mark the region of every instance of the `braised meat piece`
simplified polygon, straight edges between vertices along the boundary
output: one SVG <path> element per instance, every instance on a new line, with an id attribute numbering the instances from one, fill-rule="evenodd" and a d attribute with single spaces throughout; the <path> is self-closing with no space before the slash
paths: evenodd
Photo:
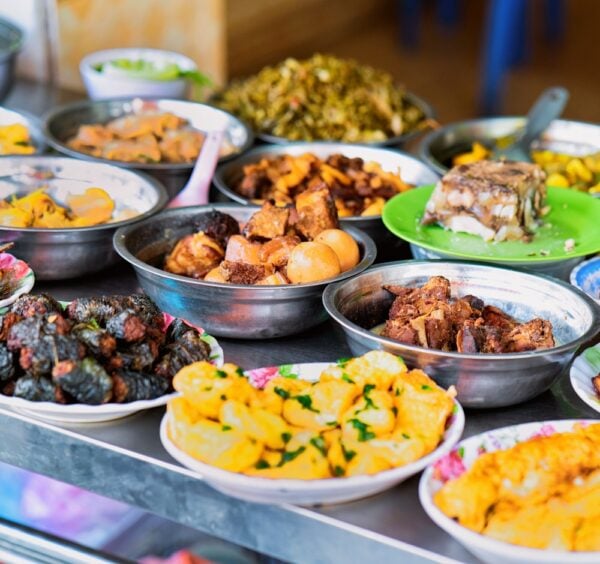
<path id="1" fill-rule="evenodd" d="M 288 235 L 286 236 L 277 237 L 263 244 L 259 251 L 259 255 L 261 262 L 270 264 L 277 269 L 284 268 L 287 264 L 292 250 L 302 241 L 296 236 Z"/>
<path id="2" fill-rule="evenodd" d="M 26 400 L 38 402 L 54 402 L 56 398 L 56 393 L 54 384 L 48 379 L 44 377 L 36 377 L 30 374 L 26 374 L 17 380 L 12 395 Z"/>
<path id="3" fill-rule="evenodd" d="M 33 348 L 39 339 L 45 335 L 67 335 L 70 328 L 70 323 L 61 316 L 54 314 L 46 318 L 41 316 L 30 317 L 23 319 L 12 325 L 7 337 L 7 344 L 9 349 L 14 351 L 20 348 L 28 346 Z"/>
<path id="4" fill-rule="evenodd" d="M 15 374 L 15 364 L 13 352 L 9 351 L 5 343 L 0 343 L 0 384 L 7 382 L 13 378 Z"/>
<path id="5" fill-rule="evenodd" d="M 81 323 L 76 325 L 72 329 L 72 334 L 87 347 L 87 349 L 95 355 L 107 358 L 113 355 L 117 346 L 116 338 L 103 329 L 93 324 Z"/>
<path id="6" fill-rule="evenodd" d="M 269 275 L 273 274 L 274 270 L 271 264 L 249 264 L 244 262 L 224 260 L 220 265 L 220 271 L 223 278 L 228 282 L 234 284 L 239 284 L 250 285 L 255 284 Z"/>
<path id="7" fill-rule="evenodd" d="M 8 337 L 9 332 L 12 326 L 23 319 L 20 315 L 12 312 L 8 312 L 0 317 L 0 340 L 5 341 Z"/>
<path id="8" fill-rule="evenodd" d="M 149 340 L 137 343 L 131 343 L 120 349 L 119 356 L 121 360 L 119 367 L 123 367 L 130 370 L 141 371 L 150 370 L 159 354 L 159 346 L 157 342 L 152 340 Z"/>
<path id="9" fill-rule="evenodd" d="M 165 260 L 165 271 L 200 279 L 203 278 L 222 261 L 225 253 L 223 247 L 214 239 L 202 232 L 186 236 L 179 240 L 173 249 L 167 256 Z"/>
<path id="10" fill-rule="evenodd" d="M 53 298 L 45 294 L 36 295 L 26 294 L 19 297 L 12 305 L 10 311 L 22 317 L 31 317 L 37 315 L 44 315 L 53 313 L 62 314 L 62 306 Z"/>
<path id="11" fill-rule="evenodd" d="M 217 242 L 222 248 L 226 247 L 228 241 L 231 236 L 240 233 L 239 223 L 232 216 L 213 209 L 212 211 L 199 215 L 194 224 L 196 231 L 206 233 L 204 234 Z"/>
<path id="12" fill-rule="evenodd" d="M 275 205 L 270 201 L 266 201 L 259 210 L 252 215 L 246 224 L 243 231 L 243 235 L 251 240 L 268 240 L 285 235 L 288 229 L 288 224 L 290 216 L 290 209 L 286 207 L 279 207 Z"/>
<path id="13" fill-rule="evenodd" d="M 35 376 L 40 376 L 50 374 L 54 365 L 58 362 L 68 360 L 76 361 L 84 357 L 85 353 L 85 348 L 75 337 L 60 335 L 42 335 L 31 347 L 24 347 L 20 349 L 19 359 L 19 363 L 22 369 L 29 372 Z"/>
<path id="14" fill-rule="evenodd" d="M 406 344 L 446 351 L 455 351 L 467 353 L 498 353 L 519 352 L 554 347 L 551 322 L 545 320 L 537 319 L 521 324 L 505 312 L 494 306 L 484 305 L 483 301 L 471 295 L 456 299 L 451 298 L 449 280 L 439 277 L 431 277 L 421 288 L 409 288 L 395 285 L 383 286 L 386 290 L 396 296 L 389 311 L 382 335 Z"/>
<path id="15" fill-rule="evenodd" d="M 592 383 L 593 387 L 595 390 L 597 395 L 600 397 L 600 374 L 599 374 L 592 378 Z"/>
<path id="16" fill-rule="evenodd" d="M 134 342 L 139 341 L 145 337 L 147 327 L 141 317 L 131 310 L 125 310 L 106 320 L 106 331 L 116 338 L 128 342 Z"/>
<path id="17" fill-rule="evenodd" d="M 339 228 L 339 224 L 337 210 L 332 196 L 327 186 L 324 182 L 317 180 L 306 190 L 297 196 L 295 204 L 298 216 L 294 226 L 299 235 L 305 239 L 309 240 L 313 240 L 318 234 L 327 229 L 335 229 Z"/>
<path id="18" fill-rule="evenodd" d="M 112 397 L 113 384 L 112 380 L 103 367 L 94 358 L 88 357 L 80 361 L 68 360 L 57 362 L 52 371 L 52 381 L 80 403 L 97 405 L 108 402 Z"/>
<path id="19" fill-rule="evenodd" d="M 159 375 L 150 373 L 133 372 L 125 370 L 121 370 L 112 375 L 113 389 L 113 400 L 118 403 L 131 402 L 133 401 L 154 399 L 163 395 L 169 390 L 170 386 L 169 380 Z"/>
<path id="20" fill-rule="evenodd" d="M 140 294 L 134 294 L 126 296 L 122 295 L 97 297 L 81 298 L 75 300 L 70 303 L 67 309 L 68 317 L 73 320 L 79 323 L 83 323 L 95 321 L 101 326 L 105 324 L 108 319 L 128 308 L 142 318 L 143 322 L 151 326 L 161 326 L 163 316 L 159 309 L 147 296 Z"/>
<path id="21" fill-rule="evenodd" d="M 202 339 L 200 334 L 194 329 L 189 326 L 187 331 L 183 332 L 183 328 L 180 326 L 173 329 L 173 331 L 177 331 L 178 336 L 177 340 L 166 346 L 165 352 L 158 362 L 155 367 L 155 373 L 165 378 L 170 382 L 173 377 L 180 369 L 189 364 L 203 360 L 209 360 L 210 356 L 210 346 Z"/>
<path id="22" fill-rule="evenodd" d="M 525 323 L 519 324 L 508 333 L 505 338 L 505 352 L 522 352 L 554 347 L 555 343 L 552 332 L 552 324 L 548 321 L 537 318 Z"/>

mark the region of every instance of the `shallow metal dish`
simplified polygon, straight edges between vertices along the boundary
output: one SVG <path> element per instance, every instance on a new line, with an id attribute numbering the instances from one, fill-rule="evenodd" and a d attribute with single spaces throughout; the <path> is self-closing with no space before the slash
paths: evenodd
<path id="1" fill-rule="evenodd" d="M 212 181 L 220 193 L 228 199 L 246 205 L 251 205 L 250 201 L 238 193 L 234 188 L 243 176 L 243 166 L 257 162 L 264 157 L 287 154 L 297 156 L 309 152 L 323 159 L 337 153 L 352 158 L 360 157 L 366 162 L 378 162 L 385 171 L 392 172 L 400 171 L 400 175 L 403 181 L 416 186 L 435 183 L 440 178 L 418 159 L 412 155 L 388 149 L 332 142 L 317 142 L 303 143 L 299 142 L 276 145 L 262 145 L 231 161 L 219 166 Z M 379 248 L 395 244 L 398 239 L 386 229 L 381 219 L 381 215 L 375 216 L 358 216 L 341 218 L 341 226 L 361 229 L 371 237 Z"/>
<path id="2" fill-rule="evenodd" d="M 246 222 L 256 210 L 233 203 L 170 209 L 141 223 L 119 229 L 114 236 L 114 245 L 117 252 L 134 267 L 141 286 L 162 310 L 201 326 L 210 334 L 216 336 L 249 339 L 277 337 L 299 333 L 324 321 L 327 317 L 321 302 L 323 289 L 329 283 L 345 279 L 362 272 L 372 264 L 376 255 L 375 245 L 369 237 L 358 230 L 350 228 L 346 229 L 360 245 L 362 260 L 356 267 L 334 278 L 310 284 L 292 284 L 284 286 L 253 286 L 208 282 L 166 272 L 161 268 L 166 254 L 171 251 L 179 239 L 195 231 L 195 222 L 199 215 L 214 209 L 230 215 L 240 222 Z"/>
<path id="3" fill-rule="evenodd" d="M 492 142 L 500 138 L 512 135 L 525 126 L 526 117 L 511 116 L 513 117 L 496 117 L 473 119 L 449 124 L 427 134 L 420 143 L 418 153 L 421 159 L 434 170 L 441 175 L 445 174 L 450 167 L 452 157 L 458 154 L 470 151 L 473 141 Z M 531 148 L 541 148 L 576 155 L 583 155 L 600 150 L 600 126 L 592 123 L 564 120 L 554 120 L 541 138 L 533 144 Z"/>
<path id="4" fill-rule="evenodd" d="M 17 123 L 25 125 L 27 127 L 32 143 L 35 147 L 35 152 L 32 154 L 40 154 L 45 152 L 47 148 L 47 145 L 42 131 L 41 124 L 36 117 L 20 110 L 12 110 L 4 107 L 0 107 L 0 126 L 11 125 Z"/>
<path id="5" fill-rule="evenodd" d="M 111 165 L 89 162 L 58 156 L 7 156 L 0 159 L 0 201 L 15 193 L 24 194 L 48 186 L 48 193 L 62 203 L 70 193 L 79 193 L 92 186 L 104 188 L 116 202 L 116 210 L 133 209 L 140 214 L 127 220 L 90 227 L 61 229 L 0 227 L 0 242 L 14 241 L 15 245 L 11 251 L 19 258 L 28 262 L 39 280 L 57 280 L 73 278 L 101 270 L 118 260 L 112 246 L 113 234 L 119 226 L 131 224 L 149 217 L 163 208 L 168 200 L 165 189 L 157 182 L 148 176 Z"/>
<path id="6" fill-rule="evenodd" d="M 600 313 L 593 301 L 582 292 L 561 281 L 520 271 L 479 264 L 445 261 L 403 261 L 375 267 L 349 280 L 330 285 L 324 292 L 323 301 L 328 313 L 343 330 L 353 355 L 361 355 L 371 349 L 382 349 L 403 357 L 409 366 L 422 368 L 443 387 L 456 386 L 460 403 L 466 407 L 489 408 L 513 405 L 532 398 L 547 390 L 568 366 L 579 346 L 589 340 L 600 331 Z M 476 295 L 487 304 L 499 307 L 521 321 L 539 317 L 551 320 L 557 345 L 550 349 L 521 353 L 499 354 L 468 354 L 435 350 L 403 344 L 376 334 L 371 330 L 386 321 L 393 297 L 381 287 L 387 284 L 421 286 L 429 277 L 442 274 L 452 282 L 452 296 Z"/>
<path id="7" fill-rule="evenodd" d="M 217 127 L 224 118 L 227 124 L 225 142 L 230 152 L 221 157 L 221 162 L 231 159 L 247 150 L 253 144 L 253 137 L 249 128 L 236 117 L 215 107 L 199 103 L 178 100 L 160 99 L 121 98 L 117 99 L 75 102 L 52 110 L 43 117 L 45 134 L 50 145 L 60 152 L 76 158 L 105 163 L 136 170 L 149 174 L 162 183 L 166 188 L 170 198 L 175 197 L 185 185 L 191 174 L 194 163 L 189 164 L 159 163 L 150 164 L 123 162 L 96 157 L 72 149 L 65 143 L 75 135 L 81 124 L 104 123 L 121 116 L 138 112 L 145 109 L 153 109 L 173 113 L 188 120 L 193 127 L 203 131 L 207 131 Z"/>
<path id="8" fill-rule="evenodd" d="M 366 145 L 383 147 L 390 146 L 402 147 L 406 145 L 411 141 L 426 131 L 426 129 L 417 129 L 406 134 L 395 136 L 382 141 L 368 142 L 363 143 Z M 435 118 L 435 112 L 431 105 L 423 99 L 412 93 L 406 92 L 404 96 L 409 105 L 415 106 L 423 112 L 423 121 L 429 120 Z M 280 144 L 286 144 L 290 143 L 290 139 L 256 131 L 257 138 L 267 143 Z M 326 143 L 329 140 L 321 140 Z M 335 140 L 330 140 L 333 142 L 339 142 Z"/>
<path id="9" fill-rule="evenodd" d="M 15 68 L 17 56 L 22 47 L 24 35 L 21 29 L 4 19 L 0 19 L 0 101 L 4 100 L 10 91 L 15 81 Z"/>

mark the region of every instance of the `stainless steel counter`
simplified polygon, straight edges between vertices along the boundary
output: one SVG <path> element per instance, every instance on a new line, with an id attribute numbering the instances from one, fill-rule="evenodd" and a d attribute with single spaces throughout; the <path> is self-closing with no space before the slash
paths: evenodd
<path id="1" fill-rule="evenodd" d="M 475 558 L 429 520 L 419 505 L 416 477 L 387 492 L 365 500 L 334 506 L 307 509 L 291 506 L 260 505 L 235 500 L 212 490 L 195 475 L 172 460 L 160 444 L 158 430 L 162 408 L 111 423 L 64 428 L 37 421 L 26 415 L 0 408 L 1 443 L 0 460 L 119 500 L 216 536 L 284 560 L 307 562 L 476 562 Z M 350 355 L 343 336 L 332 324 L 326 323 L 310 331 L 294 337 L 267 341 L 220 340 L 227 360 L 248 368 L 291 362 L 327 361 Z M 537 420 L 598 416 L 577 398 L 564 375 L 553 390 L 524 405 L 490 411 L 467 411 L 466 437 L 496 427 Z M 132 270 L 124 263 L 113 269 L 89 278 L 59 283 L 37 283 L 34 292 L 44 291 L 66 300 L 81 296 L 135 291 L 138 287 Z M 38 87 L 21 84 L 12 98 L 13 105 L 40 114 L 46 107 L 46 103 L 57 103 L 56 94 L 41 95 Z"/>

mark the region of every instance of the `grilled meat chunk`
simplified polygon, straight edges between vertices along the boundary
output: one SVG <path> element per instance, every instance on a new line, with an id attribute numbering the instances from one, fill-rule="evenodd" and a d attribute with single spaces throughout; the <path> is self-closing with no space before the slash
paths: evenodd
<path id="1" fill-rule="evenodd" d="M 149 340 L 147 341 L 131 343 L 126 346 L 121 348 L 119 355 L 122 361 L 119 366 L 130 370 L 139 371 L 143 371 L 150 370 L 159 355 L 159 344 L 155 341 Z"/>
<path id="2" fill-rule="evenodd" d="M 146 325 L 140 316 L 133 311 L 126 309 L 110 318 L 106 322 L 106 331 L 116 338 L 122 340 L 129 342 L 134 342 L 142 340 L 146 334 Z"/>
<path id="3" fill-rule="evenodd" d="M 42 335 L 32 346 L 20 348 L 19 363 L 22 369 L 29 372 L 35 376 L 41 376 L 50 374 L 54 365 L 59 362 L 67 360 L 77 361 L 85 356 L 85 348 L 75 337 L 62 335 Z"/>
<path id="4" fill-rule="evenodd" d="M 5 343 L 0 343 L 0 384 L 6 383 L 13 378 L 16 372 L 15 367 L 15 361 L 13 353 L 9 350 Z"/>
<path id="5" fill-rule="evenodd" d="M 290 209 L 286 207 L 279 207 L 268 201 L 262 205 L 261 209 L 253 214 L 245 226 L 243 232 L 244 236 L 251 240 L 268 240 L 285 235 L 288 229 L 288 223 L 290 216 Z"/>
<path id="6" fill-rule="evenodd" d="M 72 328 L 72 334 L 87 347 L 87 349 L 95 355 L 107 358 L 113 355 L 117 346 L 117 342 L 114 336 L 113 336 L 105 330 L 98 327 L 92 324 L 86 323 L 79 323 Z"/>
<path id="7" fill-rule="evenodd" d="M 95 321 L 101 326 L 105 324 L 108 319 L 127 309 L 132 311 L 142 318 L 143 322 L 148 325 L 161 327 L 163 318 L 162 314 L 155 304 L 147 296 L 139 294 L 124 296 L 119 295 L 98 297 L 81 298 L 77 299 L 70 303 L 67 309 L 68 317 L 73 320 L 79 323 L 83 323 Z"/>
<path id="8" fill-rule="evenodd" d="M 52 380 L 79 403 L 97 405 L 108 402 L 111 398 L 113 389 L 113 381 L 102 366 L 94 358 L 88 357 L 80 361 L 66 360 L 57 363 L 52 371 Z"/>
<path id="9" fill-rule="evenodd" d="M 7 340 L 11 327 L 15 324 L 23 319 L 23 317 L 19 315 L 12 312 L 8 312 L 0 317 L 0 340 L 5 341 Z"/>
<path id="10" fill-rule="evenodd" d="M 175 329 L 179 335 L 177 339 L 165 347 L 165 352 L 155 366 L 155 373 L 170 381 L 180 369 L 189 364 L 203 360 L 209 360 L 210 356 L 210 346 L 202 339 L 200 334 L 194 329 L 190 327 L 183 333 L 181 327 Z"/>
<path id="11" fill-rule="evenodd" d="M 44 294 L 36 295 L 26 294 L 19 297 L 12 305 L 10 311 L 22 317 L 31 317 L 37 315 L 44 315 L 53 313 L 62 314 L 63 311 L 61 306 L 55 299 L 48 295 Z"/>
<path id="12" fill-rule="evenodd" d="M 112 375 L 113 387 L 113 400 L 118 403 L 153 399 L 162 396 L 170 389 L 170 381 L 159 375 L 150 373 L 133 372 L 125 370 L 121 370 Z"/>

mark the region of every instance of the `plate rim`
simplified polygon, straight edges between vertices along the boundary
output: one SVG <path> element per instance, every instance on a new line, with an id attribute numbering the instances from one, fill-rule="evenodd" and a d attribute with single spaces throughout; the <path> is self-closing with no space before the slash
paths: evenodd
<path id="1" fill-rule="evenodd" d="M 583 371 L 583 368 L 580 368 L 580 364 L 587 363 L 587 361 L 583 355 L 590 348 L 596 348 L 600 350 L 600 343 L 596 344 L 583 350 L 574 360 L 569 371 L 569 380 L 572 387 L 579 398 L 593 410 L 600 414 L 600 395 L 594 400 L 589 398 L 589 393 L 582 387 L 577 378 L 576 371 Z"/>

